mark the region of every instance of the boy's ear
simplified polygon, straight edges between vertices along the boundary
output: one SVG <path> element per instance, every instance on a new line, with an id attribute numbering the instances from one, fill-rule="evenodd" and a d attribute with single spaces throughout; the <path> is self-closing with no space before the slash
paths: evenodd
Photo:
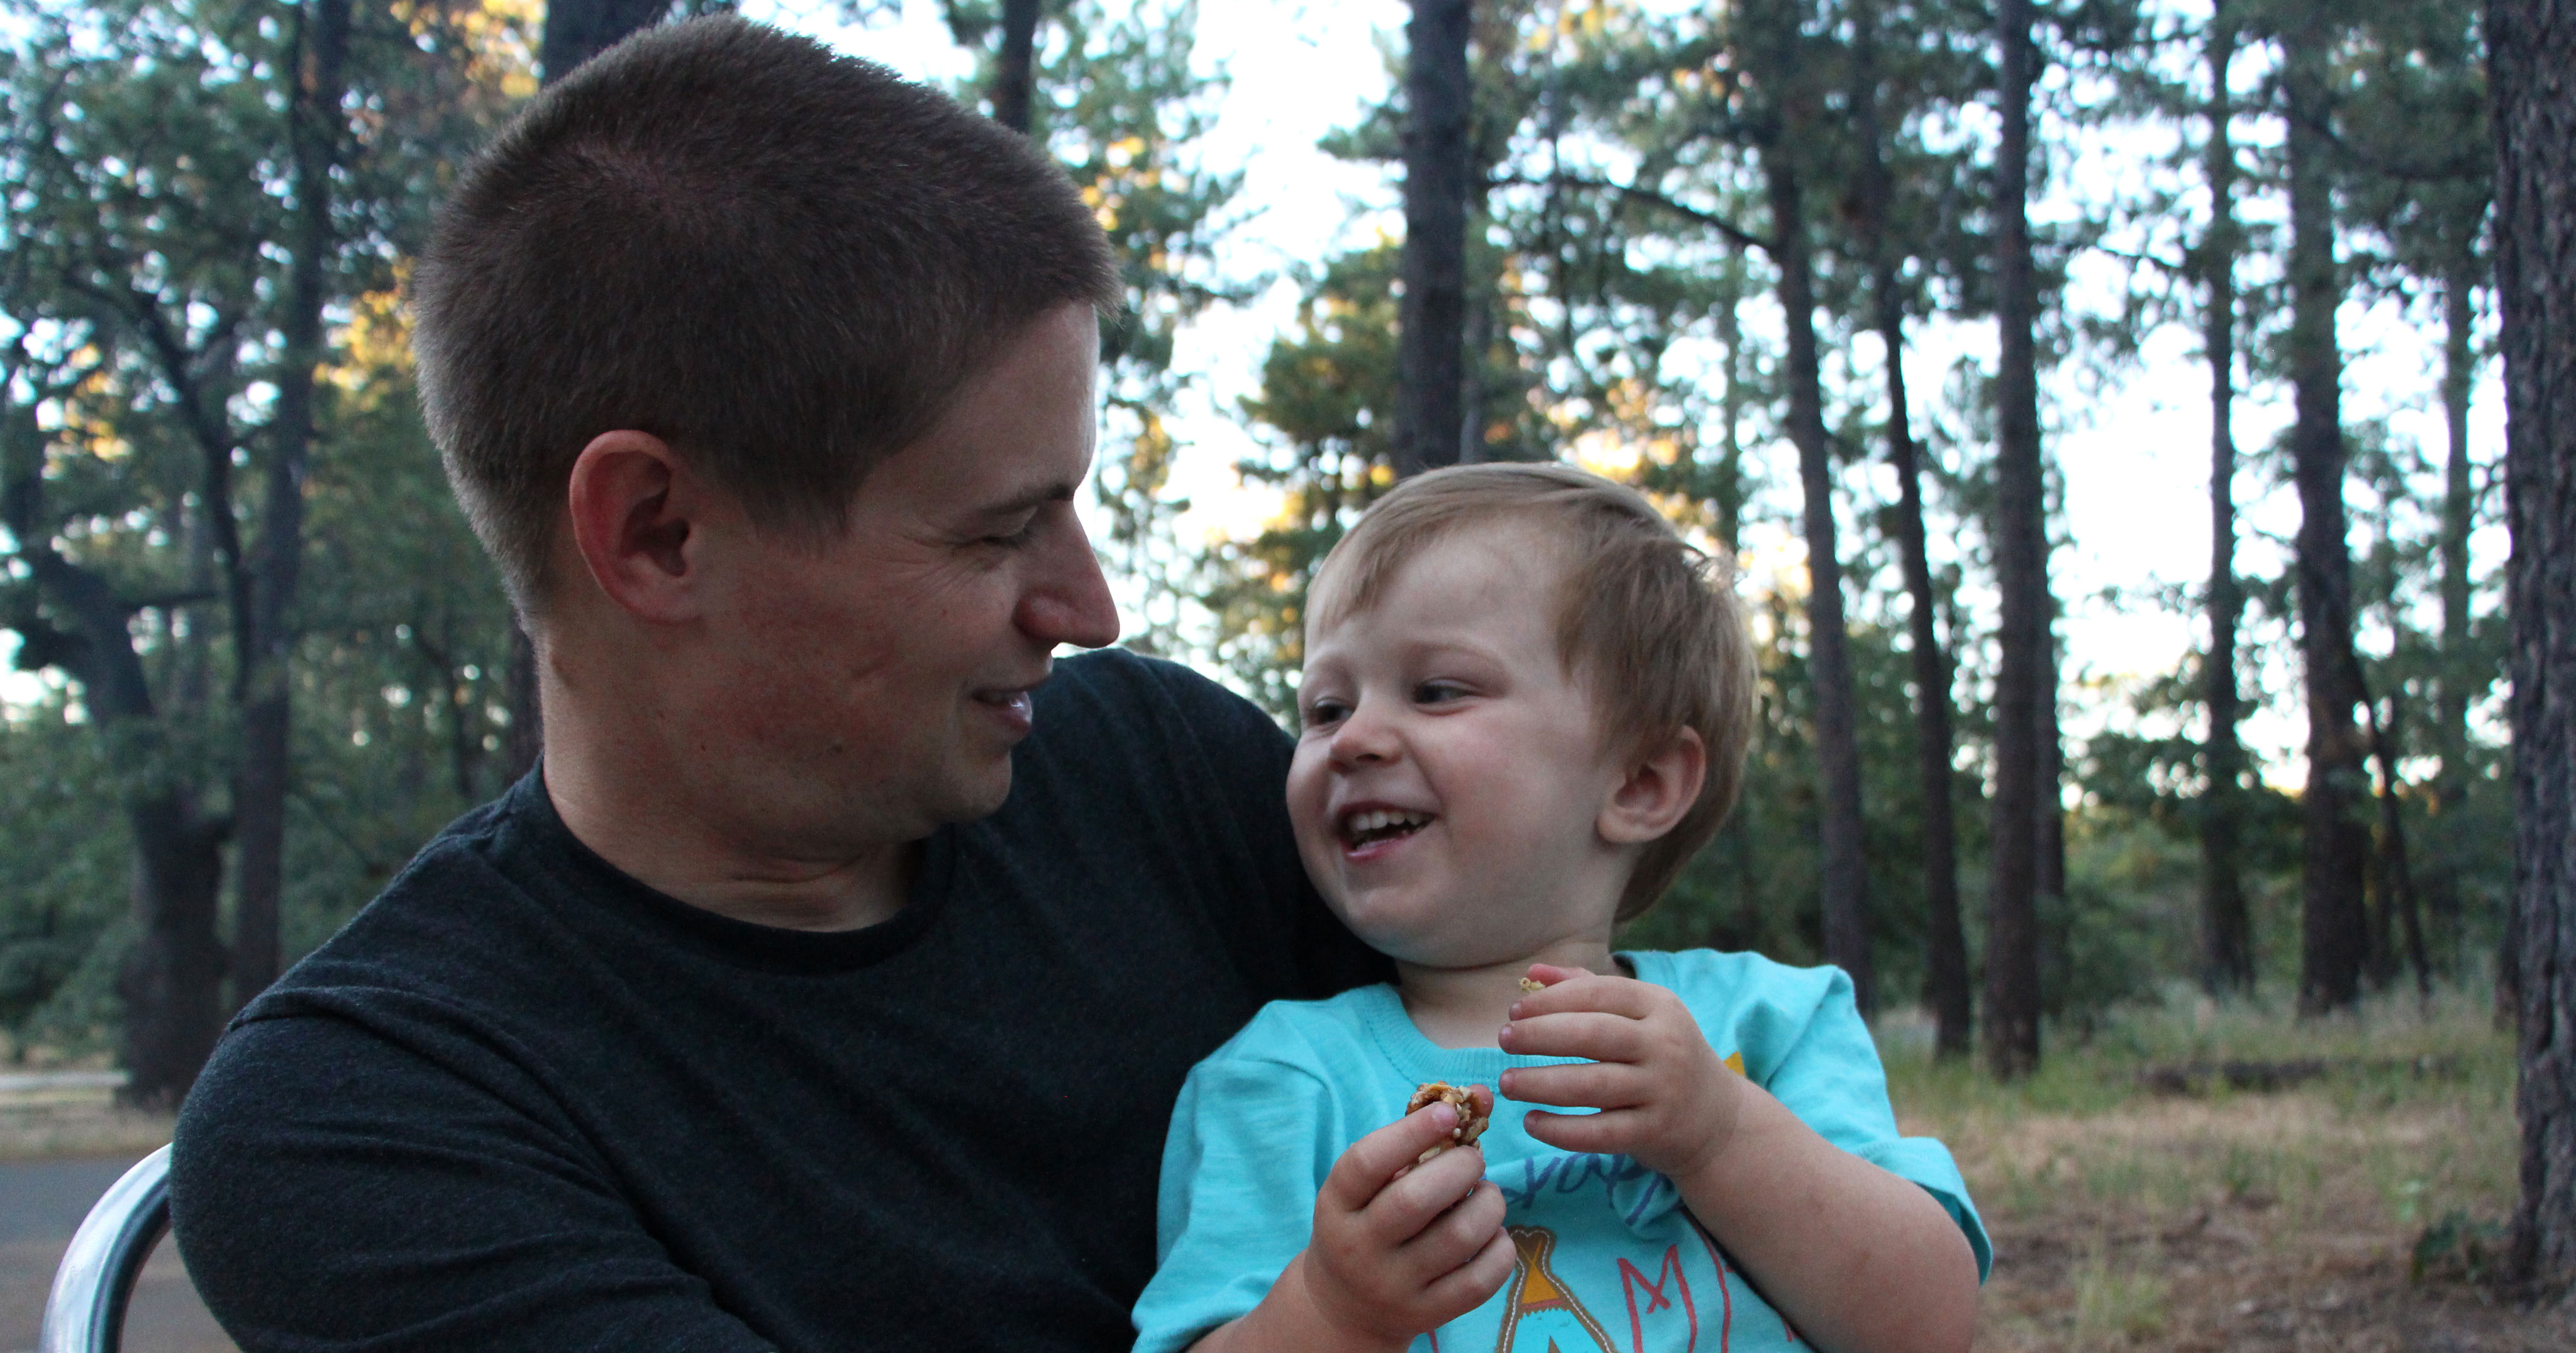
<path id="1" fill-rule="evenodd" d="M 1615 845 L 1644 844 L 1670 833 L 1697 801 L 1707 773 L 1707 752 L 1698 731 L 1684 727 L 1631 763 L 1597 819 L 1597 829 L 1604 840 Z"/>

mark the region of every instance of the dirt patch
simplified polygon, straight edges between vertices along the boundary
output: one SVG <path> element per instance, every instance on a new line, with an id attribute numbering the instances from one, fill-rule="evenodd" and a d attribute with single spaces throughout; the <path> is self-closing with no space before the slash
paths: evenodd
<path id="1" fill-rule="evenodd" d="M 2084 1113 L 2024 1114 L 1988 1102 L 1907 1124 L 1951 1142 L 1994 1236 L 1998 1263 L 1984 1295 L 1979 1348 L 2019 1351 L 2121 1349 L 2367 1353 L 2424 1350 L 2553 1353 L 2576 1346 L 2576 1320 L 2506 1301 L 2446 1263 L 2418 1273 L 2417 1246 L 2446 1226 L 2484 1233 L 2510 1206 L 2513 1121 L 2495 1093 L 2410 1094 L 2394 1098 L 2327 1088 L 2182 1100 L 2149 1093 Z"/>

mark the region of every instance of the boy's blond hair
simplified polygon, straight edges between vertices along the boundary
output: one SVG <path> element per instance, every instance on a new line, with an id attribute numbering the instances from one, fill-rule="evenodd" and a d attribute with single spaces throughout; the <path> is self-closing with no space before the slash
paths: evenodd
<path id="1" fill-rule="evenodd" d="M 1568 567 L 1559 584 L 1555 630 L 1564 669 L 1586 685 L 1604 742 L 1622 756 L 1643 756 L 1685 727 L 1697 732 L 1707 753 L 1706 778 L 1697 800 L 1670 832 L 1647 846 L 1621 898 L 1617 919 L 1629 920 L 1648 911 L 1716 830 L 1736 800 L 1754 715 L 1755 662 L 1744 613 L 1733 591 L 1732 564 L 1693 548 L 1637 491 L 1572 467 L 1546 462 L 1445 467 L 1404 482 L 1376 503 L 1324 560 L 1310 592 L 1310 624 L 1329 624 L 1373 605 L 1404 564 L 1435 542 L 1466 526 L 1502 523 L 1527 525 L 1565 546 Z"/>

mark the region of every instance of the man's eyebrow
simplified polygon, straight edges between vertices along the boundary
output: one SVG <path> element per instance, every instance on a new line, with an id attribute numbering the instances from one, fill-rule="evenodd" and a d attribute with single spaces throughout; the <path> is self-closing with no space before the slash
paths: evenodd
<path id="1" fill-rule="evenodd" d="M 1006 499 L 974 509 L 975 515 L 982 517 L 1005 517 L 1033 511 L 1044 504 L 1072 500 L 1079 485 L 1074 481 L 1055 481 L 1034 486 Z"/>

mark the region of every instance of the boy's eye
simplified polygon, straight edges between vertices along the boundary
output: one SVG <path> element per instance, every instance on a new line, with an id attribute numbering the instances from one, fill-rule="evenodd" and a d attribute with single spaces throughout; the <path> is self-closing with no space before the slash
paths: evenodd
<path id="1" fill-rule="evenodd" d="M 1464 690 L 1454 683 L 1442 681 L 1423 682 L 1414 689 L 1413 700 L 1419 704 L 1432 704 L 1443 703 L 1459 698 L 1465 694 Z"/>
<path id="2" fill-rule="evenodd" d="M 1337 699 L 1318 699 L 1308 706 L 1303 717 L 1304 726 L 1311 728 L 1327 726 L 1337 722 L 1347 715 L 1347 706 Z"/>

